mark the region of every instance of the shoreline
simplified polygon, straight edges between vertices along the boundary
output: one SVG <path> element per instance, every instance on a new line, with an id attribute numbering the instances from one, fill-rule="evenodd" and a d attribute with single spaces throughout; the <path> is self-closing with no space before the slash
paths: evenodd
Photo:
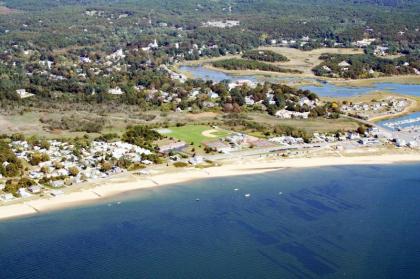
<path id="1" fill-rule="evenodd" d="M 163 169 L 153 174 L 142 176 L 135 175 L 131 173 L 127 173 L 106 179 L 93 182 L 81 185 L 75 189 L 69 189 L 69 192 L 61 196 L 55 197 L 40 197 L 35 199 L 14 204 L 6 204 L 0 207 L 0 220 L 11 219 L 46 212 L 93 203 L 121 194 L 132 191 L 188 182 L 195 180 L 233 176 L 245 175 L 260 174 L 291 168 L 304 168 L 334 166 L 357 165 L 380 165 L 397 163 L 420 162 L 420 154 L 417 152 L 406 154 L 394 154 L 366 156 L 342 157 L 320 157 L 298 158 L 261 158 L 246 162 L 239 159 L 227 161 L 223 165 L 219 166 L 201 169 L 197 168 L 173 169 Z"/>

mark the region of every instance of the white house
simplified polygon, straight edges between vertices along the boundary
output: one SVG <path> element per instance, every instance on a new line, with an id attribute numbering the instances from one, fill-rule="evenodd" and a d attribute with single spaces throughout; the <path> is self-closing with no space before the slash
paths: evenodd
<path id="1" fill-rule="evenodd" d="M 25 188 L 20 188 L 18 191 L 19 195 L 23 198 L 26 198 L 31 196 L 31 194 L 27 192 Z"/>
<path id="2" fill-rule="evenodd" d="M 0 196 L 0 200 L 8 202 L 6 201 L 10 201 L 14 199 L 14 196 L 12 194 L 8 193 L 5 194 L 1 195 Z"/>
<path id="3" fill-rule="evenodd" d="M 33 94 L 32 94 L 26 91 L 26 89 L 19 89 L 17 90 L 16 91 L 17 95 L 18 93 L 19 98 L 23 99 L 26 98 L 33 96 L 35 95 Z"/>
<path id="4" fill-rule="evenodd" d="M 191 158 L 191 160 L 190 158 L 188 162 L 193 165 L 201 164 L 204 163 L 204 158 L 200 156 L 195 156 Z"/>
<path id="5" fill-rule="evenodd" d="M 28 188 L 29 192 L 34 193 L 32 194 L 39 193 L 41 192 L 41 187 L 37 185 L 32 185 L 34 186 L 31 186 Z"/>
<path id="6" fill-rule="evenodd" d="M 107 60 L 118 60 L 122 59 L 126 57 L 122 49 L 118 49 L 118 50 L 111 54 L 106 57 Z"/>
<path id="7" fill-rule="evenodd" d="M 276 112 L 275 116 L 280 118 L 283 119 L 299 118 L 303 119 L 307 119 L 309 115 L 309 112 L 299 112 L 289 111 L 284 109 Z"/>
<path id="8" fill-rule="evenodd" d="M 219 95 L 216 93 L 212 91 L 208 93 L 208 97 L 211 99 L 215 99 L 219 98 Z"/>
<path id="9" fill-rule="evenodd" d="M 247 96 L 246 95 L 245 100 L 246 105 L 254 105 L 255 103 L 255 101 L 254 101 L 252 96 Z"/>
<path id="10" fill-rule="evenodd" d="M 343 61 L 339 63 L 338 66 L 343 68 L 344 67 L 349 67 L 350 65 L 347 61 Z"/>
<path id="11" fill-rule="evenodd" d="M 120 89 L 122 88 L 116 87 L 112 89 L 110 89 L 109 88 L 108 93 L 114 95 L 121 95 L 125 93 Z"/>

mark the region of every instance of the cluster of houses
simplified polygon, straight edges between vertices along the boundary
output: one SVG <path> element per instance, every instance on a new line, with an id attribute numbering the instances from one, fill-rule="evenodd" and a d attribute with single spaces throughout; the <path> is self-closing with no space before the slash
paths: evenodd
<path id="1" fill-rule="evenodd" d="M 309 116 L 310 112 L 308 111 L 301 112 L 295 111 L 291 111 L 284 109 L 280 109 L 282 110 L 278 110 L 275 114 L 275 116 L 281 119 L 307 119 Z M 305 107 L 309 110 L 314 108 L 319 105 L 319 99 L 311 100 L 309 98 L 305 97 L 301 97 L 299 101 L 296 103 L 301 107 Z"/>
<path id="2" fill-rule="evenodd" d="M 309 117 L 309 113 L 311 112 L 303 112 L 291 111 L 284 109 L 280 110 L 278 110 L 275 114 L 275 116 L 281 119 L 306 119 Z"/>
<path id="3" fill-rule="evenodd" d="M 93 141 L 89 147 L 81 148 L 79 153 L 75 156 L 74 147 L 71 143 L 52 140 L 48 140 L 48 147 L 42 147 L 30 144 L 26 141 L 12 141 L 10 145 L 17 158 L 30 162 L 32 154 L 44 154 L 47 159 L 40 162 L 37 165 L 29 167 L 26 176 L 35 181 L 43 181 L 44 185 L 54 189 L 58 189 L 65 186 L 83 182 L 100 178 L 105 178 L 112 175 L 124 172 L 124 169 L 113 163 L 121 159 L 127 160 L 133 163 L 137 163 L 145 165 L 150 165 L 154 162 L 145 159 L 145 155 L 151 155 L 151 151 L 132 144 L 119 141 L 115 142 L 109 142 Z M 41 186 L 37 184 L 32 186 L 27 189 L 21 188 L 18 192 L 22 198 L 33 194 L 41 193 Z M 110 164 L 108 168 L 103 168 L 104 161 Z M 9 164 L 6 161 L 2 164 Z"/>
<path id="4" fill-rule="evenodd" d="M 220 139 L 203 143 L 204 146 L 214 151 L 221 153 L 228 154 L 232 152 L 241 150 L 245 148 L 258 148 L 271 147 L 275 145 L 272 142 L 242 133 L 233 133 Z"/>
<path id="5" fill-rule="evenodd" d="M 406 147 L 415 148 L 418 146 L 418 142 L 414 140 L 410 141 L 403 140 L 389 132 L 387 132 L 376 127 L 370 127 L 365 133 L 361 134 L 355 131 L 343 132 L 335 134 L 314 133 L 312 138 L 307 143 L 302 137 L 285 136 L 287 135 L 273 137 L 267 140 L 258 139 L 258 138 L 241 133 L 234 133 L 224 138 L 204 143 L 205 146 L 216 152 L 227 154 L 235 151 L 239 151 L 245 148 L 263 148 L 279 146 L 283 146 L 286 148 L 306 148 L 328 146 L 342 147 L 347 145 L 351 148 L 358 146 L 366 146 L 381 145 L 385 143 L 390 143 L 394 144 L 398 147 Z"/>
<path id="6" fill-rule="evenodd" d="M 330 144 L 335 144 L 336 147 L 339 142 L 342 146 L 347 143 L 353 146 L 356 144 L 364 146 L 379 145 L 386 143 L 394 144 L 398 147 L 405 147 L 414 148 L 418 147 L 418 140 L 412 140 L 408 141 L 400 138 L 398 136 L 386 131 L 380 129 L 376 127 L 370 127 L 363 135 L 355 131 L 351 132 L 343 132 L 335 134 L 314 133 L 313 137 L 310 139 L 309 143 L 305 143 L 303 138 L 288 136 L 282 136 L 271 138 L 268 141 L 288 147 L 293 147 L 297 148 L 302 147 L 326 146 Z"/>
<path id="7" fill-rule="evenodd" d="M 235 27 L 240 25 L 240 21 L 236 20 L 214 20 L 212 21 L 202 22 L 203 27 L 209 27 L 222 28 L 222 29 L 226 28 L 230 28 Z"/>
<path id="8" fill-rule="evenodd" d="M 343 104 L 341 107 L 341 111 L 350 114 L 356 114 L 360 117 L 367 118 L 373 114 L 377 115 L 378 114 L 382 114 L 384 113 L 389 114 L 393 114 L 401 112 L 408 107 L 410 103 L 407 99 L 403 98 L 387 97 L 389 98 L 380 101 L 364 102 L 352 104 Z"/>
<path id="9" fill-rule="evenodd" d="M 220 95 L 208 88 L 204 90 L 201 88 L 193 88 L 187 95 L 182 97 L 189 101 L 193 101 L 198 99 L 202 100 L 202 106 L 205 108 L 210 108 L 217 107 L 220 102 Z M 149 101 L 156 100 L 163 103 L 175 103 L 177 106 L 176 111 L 180 112 L 184 110 L 179 106 L 183 99 L 176 93 L 165 92 L 165 91 L 153 89 L 154 90 L 147 90 L 147 100 Z M 250 106 L 258 105 L 259 107 L 263 107 L 264 100 L 271 105 L 275 105 L 276 103 L 273 92 L 271 89 L 265 94 L 265 99 L 255 101 L 252 95 L 244 97 L 245 105 Z M 310 112 L 302 112 L 304 113 L 282 110 L 280 110 L 276 115 L 280 118 L 308 118 Z M 303 95 L 295 104 L 301 107 L 306 107 L 308 111 L 313 108 L 319 105 L 319 99 L 311 100 Z M 240 87 L 245 85 L 250 88 L 254 88 L 258 85 L 256 82 L 249 80 L 236 80 L 228 84 L 229 91 L 237 87 Z M 119 95 L 125 93 L 118 87 L 109 90 L 109 94 Z M 165 67 L 165 71 L 171 72 L 175 75 L 176 73 Z M 190 112 L 193 107 L 183 108 Z M 135 87 L 137 91 L 145 88 Z M 181 80 L 185 78 L 183 75 L 180 75 Z"/>
<path id="10" fill-rule="evenodd" d="M 380 144 L 379 138 L 381 133 L 374 128 L 368 130 L 365 134 L 361 135 L 356 132 L 344 132 L 336 134 L 314 133 L 313 137 L 310 139 L 309 143 L 305 143 L 304 139 L 299 137 L 285 136 L 274 137 L 269 139 L 272 142 L 285 146 L 290 146 L 298 148 L 301 147 L 310 147 L 314 146 L 331 144 L 341 142 L 351 142 L 358 143 L 362 145 Z"/>
<path id="11" fill-rule="evenodd" d="M 351 43 L 356 47 L 363 48 L 369 46 L 374 42 L 377 40 L 374 38 L 367 38 Z"/>

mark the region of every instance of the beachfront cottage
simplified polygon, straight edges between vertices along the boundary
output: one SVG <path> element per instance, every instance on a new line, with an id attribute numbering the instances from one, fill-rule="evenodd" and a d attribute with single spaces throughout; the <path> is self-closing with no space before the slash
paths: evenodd
<path id="1" fill-rule="evenodd" d="M 190 160 L 189 158 L 189 163 L 193 165 L 196 165 L 204 163 L 204 158 L 200 156 L 196 156 L 192 157 Z"/>
<path id="2" fill-rule="evenodd" d="M 396 142 L 396 146 L 399 147 L 403 147 L 407 146 L 407 144 L 406 140 L 398 138 L 394 141 Z"/>
<path id="3" fill-rule="evenodd" d="M 34 186 L 31 186 L 28 188 L 29 192 L 34 193 L 32 194 L 40 193 L 41 191 L 41 187 L 37 185 L 32 185 Z"/>
<path id="4" fill-rule="evenodd" d="M 22 198 L 26 198 L 31 196 L 31 194 L 27 192 L 25 188 L 22 188 L 18 189 L 18 191 L 19 194 Z"/>
<path id="5" fill-rule="evenodd" d="M 59 188 L 64 186 L 64 181 L 62 180 L 55 180 L 57 181 L 52 181 L 51 184 L 51 186 L 55 188 Z"/>
<path id="6" fill-rule="evenodd" d="M 414 141 L 411 141 L 406 145 L 411 148 L 415 148 L 419 146 L 418 145 L 417 141 L 413 140 Z"/>
<path id="7" fill-rule="evenodd" d="M 0 200 L 7 202 L 8 201 L 13 201 L 11 200 L 15 199 L 13 195 L 9 193 L 5 193 L 7 194 L 0 195 Z"/>

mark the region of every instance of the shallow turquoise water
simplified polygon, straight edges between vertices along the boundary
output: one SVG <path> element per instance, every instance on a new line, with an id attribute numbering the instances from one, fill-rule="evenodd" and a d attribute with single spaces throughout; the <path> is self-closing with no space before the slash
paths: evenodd
<path id="1" fill-rule="evenodd" d="M 191 183 L 133 192 L 93 205 L 4 222 L 0 222 L 0 278 L 420 278 L 420 269 L 420 163 L 389 166 L 355 166 L 284 170 L 268 174 L 195 181 Z M 252 194 L 248 199 L 243 196 L 247 193 Z"/>

